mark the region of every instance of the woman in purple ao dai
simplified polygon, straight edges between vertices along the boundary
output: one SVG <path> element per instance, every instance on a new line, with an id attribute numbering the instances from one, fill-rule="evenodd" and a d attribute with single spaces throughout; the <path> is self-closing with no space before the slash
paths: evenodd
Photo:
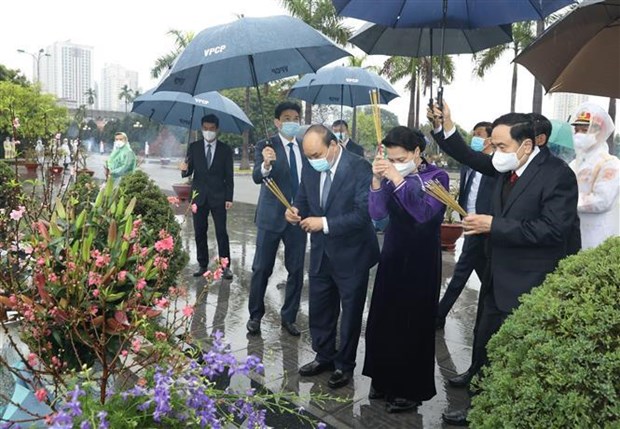
<path id="1" fill-rule="evenodd" d="M 363 374 L 372 379 L 369 399 L 385 399 L 388 413 L 411 410 L 436 394 L 434 379 L 435 320 L 441 277 L 440 227 L 446 206 L 423 191 L 423 182 L 436 179 L 447 189 L 449 180 L 446 171 L 428 163 L 421 155 L 425 148 L 426 140 L 420 130 L 397 126 L 389 132 L 383 141 L 387 157 L 377 156 L 373 164 L 373 176 L 369 198 L 369 213 L 375 223 L 385 228 L 384 241 L 374 285 L 366 332 L 366 350 Z"/>

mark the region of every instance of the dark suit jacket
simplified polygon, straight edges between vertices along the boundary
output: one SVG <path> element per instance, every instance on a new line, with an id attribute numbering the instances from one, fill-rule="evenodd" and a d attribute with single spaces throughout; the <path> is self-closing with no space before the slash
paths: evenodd
<path id="1" fill-rule="evenodd" d="M 255 159 L 253 171 L 253 179 L 256 184 L 261 184 L 260 192 L 255 217 L 255 222 L 258 227 L 273 232 L 281 232 L 286 228 L 287 224 L 284 215 L 285 207 L 262 182 L 263 178 L 261 168 L 264 160 L 262 154 L 262 152 L 266 145 L 265 139 L 257 143 L 255 150 Z M 273 178 L 280 189 L 286 197 L 288 201 L 292 201 L 291 176 L 289 163 L 283 143 L 278 135 L 270 137 L 270 143 L 276 153 L 276 160 L 272 165 L 269 177 Z M 302 176 L 304 171 L 308 166 L 308 162 L 304 154 L 301 144 L 298 142 L 302 160 Z"/>
<path id="2" fill-rule="evenodd" d="M 519 305 L 519 297 L 542 283 L 547 275 L 555 269 L 559 261 L 567 255 L 567 238 L 573 229 L 577 215 L 578 190 L 575 175 L 565 162 L 553 156 L 547 151 L 541 151 L 531 162 L 515 184 L 503 205 L 501 199 L 503 183 L 508 179 L 509 173 L 498 173 L 493 166 L 489 156 L 469 148 L 460 135 L 456 132 L 444 142 L 445 151 L 456 160 L 486 175 L 498 177 L 493 193 L 491 214 L 493 218 L 489 239 L 490 251 L 490 267 L 496 304 L 501 311 L 509 312 Z"/>
<path id="3" fill-rule="evenodd" d="M 329 231 L 327 235 L 320 231 L 311 234 L 311 249 L 309 273 L 313 275 L 318 273 L 324 254 L 328 257 L 332 266 L 340 275 L 349 276 L 361 270 L 369 269 L 378 262 L 379 254 L 378 242 L 368 211 L 368 196 L 372 174 L 370 162 L 343 149 L 342 154 L 332 182 L 325 209 L 320 208 L 320 173 L 310 167 L 304 169 L 301 183 L 294 205 L 299 209 L 301 217 L 326 217 Z"/>
<path id="4" fill-rule="evenodd" d="M 495 186 L 496 178 L 491 176 L 482 175 L 480 179 L 475 205 L 476 214 L 491 214 L 491 205 L 493 190 Z M 472 184 L 475 171 L 465 165 L 462 165 L 460 173 L 459 197 L 458 201 L 459 205 L 465 209 L 467 209 L 467 203 L 468 197 L 471 191 Z"/>
<path id="5" fill-rule="evenodd" d="M 193 175 L 192 186 L 192 190 L 199 192 L 194 201 L 197 205 L 202 205 L 206 204 L 210 207 L 215 207 L 223 204 L 227 201 L 233 202 L 233 192 L 234 188 L 233 173 L 233 158 L 231 148 L 225 143 L 219 140 L 217 142 L 215 151 L 210 168 L 207 168 L 206 153 L 203 139 L 190 143 L 188 149 L 187 156 L 188 170 L 182 171 L 182 177 L 187 177 Z"/>
<path id="6" fill-rule="evenodd" d="M 346 149 L 359 156 L 364 157 L 364 149 L 362 146 L 350 139 L 349 139 L 348 143 L 347 141 Z"/>

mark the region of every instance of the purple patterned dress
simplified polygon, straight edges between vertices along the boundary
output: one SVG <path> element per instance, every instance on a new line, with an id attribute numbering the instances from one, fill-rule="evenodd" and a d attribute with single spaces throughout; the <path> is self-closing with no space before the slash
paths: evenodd
<path id="1" fill-rule="evenodd" d="M 388 218 L 380 260 L 375 280 L 366 332 L 366 350 L 363 374 L 371 378 L 374 388 L 390 397 L 404 398 L 415 401 L 428 400 L 436 394 L 434 378 L 435 320 L 441 277 L 440 227 L 446 207 L 422 190 L 422 182 L 437 178 L 447 190 L 449 179 L 447 173 L 435 166 L 422 162 L 418 174 L 409 174 L 397 188 L 390 181 L 383 181 L 380 190 L 371 190 L 369 197 L 369 214 L 374 221 L 384 221 Z"/>

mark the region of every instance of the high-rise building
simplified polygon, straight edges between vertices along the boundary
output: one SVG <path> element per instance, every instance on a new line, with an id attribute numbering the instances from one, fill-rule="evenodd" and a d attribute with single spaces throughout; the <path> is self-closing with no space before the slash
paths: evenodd
<path id="1" fill-rule="evenodd" d="M 567 121 L 581 103 L 588 101 L 588 96 L 583 94 L 563 93 L 554 93 L 553 98 L 554 106 L 552 118 L 563 121 Z"/>
<path id="2" fill-rule="evenodd" d="M 42 58 L 40 68 L 41 74 L 40 79 L 43 91 L 56 95 L 61 103 L 73 109 L 88 103 L 88 97 L 86 93 L 93 84 L 93 74 L 92 70 L 93 58 L 93 47 L 73 43 L 69 40 L 62 42 L 56 42 L 45 50 L 51 55 Z"/>
<path id="3" fill-rule="evenodd" d="M 100 107 L 102 110 L 119 111 L 123 111 L 131 109 L 131 104 L 126 102 L 125 98 L 119 98 L 125 86 L 135 94 L 135 91 L 138 90 L 138 72 L 129 70 L 117 64 L 105 64 L 102 73 L 100 89 Z"/>

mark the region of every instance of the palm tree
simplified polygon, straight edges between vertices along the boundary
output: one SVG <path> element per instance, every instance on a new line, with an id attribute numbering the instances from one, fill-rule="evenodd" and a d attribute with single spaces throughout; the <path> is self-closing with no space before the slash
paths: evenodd
<path id="1" fill-rule="evenodd" d="M 175 39 L 174 47 L 172 51 L 156 59 L 155 65 L 151 70 L 151 76 L 156 79 L 160 77 L 161 74 L 170 68 L 180 53 L 186 48 L 189 43 L 195 36 L 195 32 L 183 32 L 179 30 L 173 29 L 167 32 L 168 35 L 172 35 Z"/>
<path id="2" fill-rule="evenodd" d="M 89 88 L 84 94 L 87 98 L 87 104 L 90 106 L 92 111 L 92 106 L 94 105 L 97 94 L 95 89 Z"/>
<path id="3" fill-rule="evenodd" d="M 352 30 L 343 24 L 343 18 L 337 15 L 331 0 L 281 0 L 282 5 L 291 13 L 291 15 L 298 18 L 342 46 L 346 45 L 352 34 Z M 305 123 L 310 125 L 312 118 L 312 103 L 305 102 Z"/>
<path id="4" fill-rule="evenodd" d="M 403 79 L 408 79 L 404 87 L 411 92 L 408 115 L 407 126 L 411 128 L 419 128 L 420 108 L 420 93 L 426 96 L 426 92 L 440 75 L 440 63 L 437 58 L 433 57 L 432 66 L 432 79 L 430 74 L 431 61 L 431 57 L 427 57 L 413 58 L 409 57 L 393 56 L 386 60 L 381 70 L 381 74 L 385 75 L 389 80 L 393 84 Z M 451 83 L 454 78 L 454 64 L 451 57 L 444 55 L 443 83 L 447 84 Z"/>
<path id="5" fill-rule="evenodd" d="M 533 93 L 532 108 L 532 112 L 537 113 L 542 113 L 542 106 L 543 96 L 542 85 L 536 78 L 534 81 Z M 545 20 L 537 20 L 536 23 L 536 37 L 538 37 L 543 33 L 545 26 Z"/>
<path id="6" fill-rule="evenodd" d="M 129 113 L 128 112 L 128 105 L 133 99 L 133 90 L 128 87 L 129 86 L 125 84 L 121 89 L 121 91 L 119 94 L 119 100 L 120 100 L 124 99 L 125 107 L 125 114 Z"/>
<path id="7" fill-rule="evenodd" d="M 480 77 L 484 77 L 487 71 L 494 66 L 506 51 L 512 50 L 514 58 L 526 47 L 534 40 L 533 26 L 531 21 L 516 23 L 512 25 L 513 41 L 503 45 L 499 45 L 485 50 L 479 55 L 474 56 L 475 65 L 474 72 Z M 515 112 L 517 84 L 517 63 L 513 63 L 512 87 L 510 112 Z"/>

